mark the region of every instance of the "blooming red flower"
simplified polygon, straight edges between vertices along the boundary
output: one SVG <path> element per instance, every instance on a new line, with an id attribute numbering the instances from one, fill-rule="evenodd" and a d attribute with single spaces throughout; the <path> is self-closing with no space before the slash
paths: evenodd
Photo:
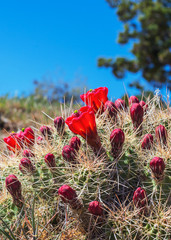
<path id="1" fill-rule="evenodd" d="M 117 114 L 117 109 L 114 103 L 110 101 L 106 101 L 105 105 L 104 106 L 104 110 L 108 117 L 115 119 Z"/>
<path id="2" fill-rule="evenodd" d="M 71 138 L 69 142 L 69 146 L 74 149 L 78 152 L 81 145 L 81 143 L 80 139 L 76 136 L 75 136 Z"/>
<path id="3" fill-rule="evenodd" d="M 34 144 L 35 138 L 34 131 L 29 127 L 24 129 L 23 127 L 22 132 L 23 138 L 22 138 L 24 142 L 24 144 L 28 146 L 32 146 Z"/>
<path id="4" fill-rule="evenodd" d="M 18 134 L 16 133 L 11 133 L 9 136 L 3 139 L 6 144 L 7 144 L 7 148 L 11 151 L 15 152 L 16 150 L 20 150 L 21 148 L 21 147 L 18 143 L 16 135 Z"/>
<path id="5" fill-rule="evenodd" d="M 114 129 L 111 134 L 110 136 L 110 140 L 112 148 L 112 153 L 115 158 L 118 157 L 122 150 L 123 145 L 125 138 L 124 132 L 120 129 Z"/>
<path id="6" fill-rule="evenodd" d="M 144 101 L 140 101 L 140 103 L 139 103 L 143 109 L 145 113 L 146 113 L 146 112 L 148 108 L 148 103 L 147 105 Z"/>
<path id="7" fill-rule="evenodd" d="M 77 112 L 77 110 L 69 117 L 65 121 L 69 128 L 73 133 L 81 135 L 84 139 L 86 139 L 88 144 L 92 147 L 95 153 L 100 153 L 101 149 L 102 151 L 100 139 L 97 133 L 96 123 L 95 120 L 95 116 L 94 112 L 92 108 L 88 106 L 87 106 L 80 108 Z"/>
<path id="8" fill-rule="evenodd" d="M 163 178 L 163 174 L 165 169 L 165 164 L 163 159 L 159 157 L 154 157 L 150 162 L 150 167 L 152 171 L 152 174 L 153 172 L 155 178 L 159 180 Z"/>
<path id="9" fill-rule="evenodd" d="M 55 168 L 56 166 L 55 160 L 55 156 L 53 154 L 49 153 L 47 155 L 46 153 L 45 160 L 45 161 L 49 168 Z"/>
<path id="10" fill-rule="evenodd" d="M 129 99 L 129 103 L 130 107 L 133 103 L 139 103 L 139 99 L 135 96 L 131 96 Z"/>
<path id="11" fill-rule="evenodd" d="M 99 88 L 92 90 L 94 89 L 91 89 L 85 94 L 80 95 L 81 100 L 87 104 L 85 105 L 87 105 L 93 108 L 93 109 L 95 113 L 96 113 L 100 108 L 102 113 L 103 111 L 103 107 L 105 103 L 108 99 L 107 95 L 108 93 L 108 88 L 106 87 L 99 87 Z"/>
<path id="12" fill-rule="evenodd" d="M 146 134 L 141 141 L 141 148 L 144 149 L 151 149 L 151 148 L 153 145 L 153 136 L 150 134 Z"/>
<path id="13" fill-rule="evenodd" d="M 127 107 L 125 101 L 121 99 L 117 99 L 115 102 L 115 105 L 118 110 L 125 110 Z"/>
<path id="14" fill-rule="evenodd" d="M 132 104 L 132 105 L 130 109 L 130 113 L 133 124 L 135 129 L 136 129 L 140 126 L 143 121 L 143 108 L 139 105 L 141 104 L 136 103 Z"/>
<path id="15" fill-rule="evenodd" d="M 138 208 L 144 208 L 147 204 L 147 198 L 145 190 L 140 187 L 136 189 L 134 193 L 133 198 L 134 205 Z"/>
<path id="16" fill-rule="evenodd" d="M 54 120 L 54 126 L 56 129 L 58 134 L 61 135 L 63 134 L 65 126 L 65 120 L 61 117 L 56 117 Z"/>
<path id="17" fill-rule="evenodd" d="M 103 214 L 103 210 L 100 203 L 97 201 L 93 201 L 89 203 L 89 206 L 88 211 L 92 214 L 98 216 L 102 216 Z"/>
<path id="18" fill-rule="evenodd" d="M 33 174 L 34 170 L 35 170 L 35 168 L 30 160 L 31 159 L 25 158 L 23 158 L 20 160 L 19 169 L 23 174 Z"/>
<path id="19" fill-rule="evenodd" d="M 167 144 L 167 138 L 168 136 L 166 128 L 162 125 L 158 125 L 160 126 L 156 127 L 155 132 L 156 138 L 159 144 L 163 143 L 161 144 L 165 145 Z"/>

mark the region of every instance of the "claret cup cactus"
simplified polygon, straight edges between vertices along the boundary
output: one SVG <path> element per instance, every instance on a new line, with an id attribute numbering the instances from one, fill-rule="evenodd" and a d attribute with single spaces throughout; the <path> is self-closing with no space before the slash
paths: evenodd
<path id="1" fill-rule="evenodd" d="M 147 240 L 170 240 L 171 227 L 171 190 L 171 117 L 169 103 L 162 103 L 157 94 L 153 99 L 147 98 L 146 103 L 138 100 L 137 96 L 132 96 L 127 100 L 117 99 L 115 103 L 109 100 L 107 87 L 100 87 L 89 91 L 80 96 L 83 105 L 61 105 L 61 113 L 57 112 L 44 122 L 39 122 L 18 132 L 8 134 L 4 139 L 4 147 L 1 151 L 0 170 L 0 239 L 33 239 L 62 240 L 66 239 L 81 240 L 116 240 L 138 240 L 142 239 Z M 129 106 L 125 105 L 129 100 Z M 146 107 L 148 102 L 148 110 Z"/>

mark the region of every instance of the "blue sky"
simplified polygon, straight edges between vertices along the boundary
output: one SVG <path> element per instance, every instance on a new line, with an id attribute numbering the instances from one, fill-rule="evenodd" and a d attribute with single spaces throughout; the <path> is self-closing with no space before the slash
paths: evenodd
<path id="1" fill-rule="evenodd" d="M 1 1 L 0 12 L 0 95 L 8 93 L 13 94 L 17 93 L 19 94 L 23 93 L 28 94 L 33 91 L 33 80 L 51 79 L 54 81 L 63 81 L 71 83 L 76 79 L 80 79 L 74 83 L 81 86 L 88 85 L 89 88 L 96 88 L 100 86 L 107 86 L 111 97 L 117 98 L 123 95 L 125 91 L 124 85 L 129 93 L 134 94 L 135 91 L 129 89 L 127 80 L 132 81 L 132 75 L 128 75 L 125 80 L 117 80 L 112 74 L 110 69 L 100 68 L 97 67 L 97 61 L 98 57 L 105 56 L 105 57 L 130 56 L 129 50 L 131 45 L 126 46 L 117 44 L 117 38 L 118 34 L 123 28 L 116 15 L 114 9 L 111 9 L 105 0 L 88 0 L 84 1 L 76 0 L 64 0 L 66 1 L 53 0 L 49 1 L 41 0 L 18 1 L 8 0 L 6 1 Z"/>

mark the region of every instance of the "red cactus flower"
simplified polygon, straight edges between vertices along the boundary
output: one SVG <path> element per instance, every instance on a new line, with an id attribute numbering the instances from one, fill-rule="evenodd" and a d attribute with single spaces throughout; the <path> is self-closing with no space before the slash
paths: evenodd
<path id="1" fill-rule="evenodd" d="M 147 198 L 145 190 L 140 187 L 136 189 L 134 193 L 133 198 L 134 205 L 138 208 L 144 208 L 147 204 Z"/>
<path id="2" fill-rule="evenodd" d="M 56 129 L 58 134 L 61 135 L 63 134 L 65 126 L 65 120 L 61 117 L 56 117 L 54 120 L 54 126 Z"/>
<path id="3" fill-rule="evenodd" d="M 156 127 L 155 132 L 156 138 L 159 144 L 161 144 L 166 145 L 167 143 L 167 138 L 168 136 L 166 128 L 162 125 L 158 125 L 160 126 Z"/>
<path id="4" fill-rule="evenodd" d="M 35 141 L 35 137 L 34 132 L 29 126 L 28 128 L 22 129 L 23 135 L 24 144 L 28 146 L 32 146 L 33 145 Z"/>
<path id="5" fill-rule="evenodd" d="M 44 140 L 45 139 L 41 136 L 38 136 L 36 140 L 37 144 L 39 145 L 43 144 Z"/>
<path id="6" fill-rule="evenodd" d="M 30 157 L 34 157 L 35 156 L 31 150 L 29 149 L 25 149 L 22 154 L 24 158 L 25 157 L 30 158 Z"/>
<path id="7" fill-rule="evenodd" d="M 148 103 L 147 105 L 144 101 L 140 101 L 140 103 L 139 103 L 143 109 L 145 113 L 146 113 L 146 112 L 148 109 Z"/>
<path id="8" fill-rule="evenodd" d="M 117 158 L 121 152 L 122 150 L 123 145 L 125 138 L 124 132 L 120 129 L 114 129 L 111 134 L 110 136 L 110 140 L 112 148 L 112 153 L 114 158 Z"/>
<path id="9" fill-rule="evenodd" d="M 121 99 L 117 99 L 115 102 L 116 109 L 117 108 L 120 112 L 122 110 L 126 110 L 127 107 L 125 101 Z"/>
<path id="10" fill-rule="evenodd" d="M 135 103 L 133 104 L 132 105 L 130 109 L 130 113 L 134 128 L 136 129 L 140 126 L 143 121 L 143 108 L 139 105 L 141 104 Z"/>
<path id="11" fill-rule="evenodd" d="M 17 133 L 11 133 L 9 136 L 3 139 L 6 144 L 7 144 L 7 148 L 11 151 L 13 151 L 15 153 L 16 150 L 20 150 L 21 148 L 21 146 L 19 145 L 16 137 Z"/>
<path id="12" fill-rule="evenodd" d="M 114 103 L 110 101 L 106 101 L 105 105 L 104 106 L 104 110 L 108 117 L 113 118 L 111 119 L 115 119 L 117 114 L 117 109 Z"/>
<path id="13" fill-rule="evenodd" d="M 105 103 L 108 99 L 107 95 L 108 93 L 108 88 L 106 87 L 100 87 L 98 88 L 93 90 L 91 89 L 85 94 L 80 95 L 81 100 L 87 104 L 85 105 L 87 105 L 93 108 L 93 109 L 95 113 L 100 109 L 102 113 L 103 111 L 103 107 Z"/>
<path id="14" fill-rule="evenodd" d="M 50 137 L 52 134 L 52 129 L 50 127 L 46 126 L 41 126 L 40 129 L 40 131 L 44 137 Z"/>
<path id="15" fill-rule="evenodd" d="M 68 145 L 67 145 L 63 147 L 62 154 L 63 158 L 67 161 L 71 162 L 75 162 L 76 155 L 75 154 L 75 149 L 71 147 Z"/>
<path id="16" fill-rule="evenodd" d="M 133 103 L 139 103 L 139 99 L 135 96 L 131 96 L 129 99 L 129 104 L 131 107 Z"/>
<path id="17" fill-rule="evenodd" d="M 159 157 L 154 157 L 150 162 L 150 167 L 154 176 L 157 180 L 162 180 L 163 178 L 163 176 L 165 168 L 165 164 L 163 159 Z"/>
<path id="18" fill-rule="evenodd" d="M 20 207 L 22 204 L 23 198 L 21 192 L 21 184 L 17 177 L 16 176 L 11 174 L 12 175 L 7 176 L 5 180 L 5 182 L 6 188 L 11 195 L 12 195 L 14 201 L 14 205 L 15 204 Z"/>
<path id="19" fill-rule="evenodd" d="M 89 203 L 89 206 L 88 211 L 92 214 L 98 216 L 102 216 L 103 214 L 103 210 L 100 203 L 97 201 L 93 201 Z"/>
<path id="20" fill-rule="evenodd" d="M 55 160 L 55 156 L 53 154 L 49 153 L 47 155 L 46 153 L 45 160 L 45 161 L 49 168 L 55 168 L 56 166 Z"/>
<path id="21" fill-rule="evenodd" d="M 146 134 L 141 141 L 141 148 L 144 149 L 151 149 L 151 148 L 153 145 L 153 136 L 150 134 Z"/>
<path id="22" fill-rule="evenodd" d="M 61 186 L 58 190 L 58 193 L 61 198 L 62 199 L 64 203 L 69 203 L 72 209 L 78 209 L 82 207 L 82 205 L 80 201 L 77 197 L 76 191 L 74 189 L 67 185 L 65 185 Z"/>
<path id="23" fill-rule="evenodd" d="M 81 145 L 81 143 L 80 139 L 76 136 L 75 136 L 71 138 L 69 142 L 69 146 L 74 149 L 78 152 Z"/>
<path id="24" fill-rule="evenodd" d="M 23 158 L 20 160 L 19 169 L 23 174 L 33 174 L 34 170 L 35 170 L 35 168 L 30 160 L 31 159 L 25 158 Z"/>
<path id="25" fill-rule="evenodd" d="M 77 110 L 69 117 L 65 121 L 68 126 L 73 133 L 81 135 L 83 138 L 87 140 L 87 142 L 93 149 L 96 154 L 100 154 L 103 152 L 104 152 L 101 146 L 100 138 L 99 137 L 97 133 L 96 123 L 95 120 L 95 116 L 94 112 L 92 108 L 88 106 L 80 108 L 77 112 Z"/>

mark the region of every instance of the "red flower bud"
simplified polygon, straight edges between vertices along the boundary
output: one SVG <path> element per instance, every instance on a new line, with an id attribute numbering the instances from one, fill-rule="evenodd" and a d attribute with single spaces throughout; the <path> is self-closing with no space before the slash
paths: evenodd
<path id="1" fill-rule="evenodd" d="M 35 170 L 35 168 L 30 160 L 31 159 L 25 158 L 23 158 L 20 160 L 19 169 L 23 174 L 33 174 L 34 170 Z"/>
<path id="2" fill-rule="evenodd" d="M 111 134 L 110 136 L 110 140 L 112 148 L 112 153 L 114 158 L 117 158 L 122 151 L 122 149 L 125 138 L 124 132 L 120 129 L 114 129 Z"/>
<path id="3" fill-rule="evenodd" d="M 89 203 L 89 206 L 88 211 L 92 214 L 98 216 L 102 216 L 103 214 L 103 210 L 100 203 L 97 201 L 93 201 Z"/>
<path id="4" fill-rule="evenodd" d="M 139 99 L 135 96 L 131 96 L 129 99 L 129 104 L 131 107 L 133 103 L 139 103 Z"/>
<path id="5" fill-rule="evenodd" d="M 58 134 L 61 135 L 63 134 L 65 126 L 65 120 L 61 117 L 56 117 L 54 120 L 54 126 L 56 129 Z"/>
<path id="6" fill-rule="evenodd" d="M 24 158 L 25 157 L 30 158 L 30 157 L 34 157 L 35 156 L 30 149 L 25 149 L 22 154 Z"/>
<path id="7" fill-rule="evenodd" d="M 75 136 L 71 138 L 69 142 L 69 146 L 74 149 L 78 152 L 79 149 L 81 145 L 81 143 L 80 139 L 76 136 Z"/>
<path id="8" fill-rule="evenodd" d="M 43 144 L 44 139 L 43 138 L 42 136 L 38 136 L 36 141 L 38 145 Z"/>
<path id="9" fill-rule="evenodd" d="M 143 109 L 145 113 L 146 113 L 146 112 L 148 108 L 148 103 L 147 105 L 144 101 L 140 101 L 140 103 L 139 103 Z"/>
<path id="10" fill-rule="evenodd" d="M 11 174 L 12 175 L 7 176 L 5 180 L 5 182 L 6 188 L 11 195 L 12 195 L 14 201 L 14 205 L 15 204 L 20 207 L 21 205 L 22 207 L 23 196 L 22 198 L 21 189 L 21 184 L 17 177 L 16 176 Z"/>
<path id="11" fill-rule="evenodd" d="M 23 143 L 28 146 L 32 146 L 34 144 L 35 140 L 35 136 L 33 130 L 29 127 L 25 129 L 22 129 L 23 135 Z"/>
<path id="12" fill-rule="evenodd" d="M 140 187 L 136 189 L 134 193 L 133 198 L 134 205 L 138 208 L 144 208 L 147 204 L 147 198 L 145 190 Z"/>
<path id="13" fill-rule="evenodd" d="M 62 151 L 62 155 L 65 160 L 70 162 L 74 162 L 76 157 L 75 154 L 75 149 L 69 146 L 69 145 L 65 145 L 67 146 L 64 146 Z"/>
<path id="14" fill-rule="evenodd" d="M 90 90 L 85 94 L 80 95 L 81 100 L 87 104 L 85 105 L 87 105 L 93 108 L 93 109 L 95 113 L 100 109 L 102 113 L 103 112 L 103 108 L 105 103 L 108 99 L 107 95 L 108 93 L 108 88 L 104 87 L 99 87 L 99 88 L 92 90 L 92 89 Z"/>
<path id="15" fill-rule="evenodd" d="M 134 103 L 134 105 L 133 103 L 130 109 L 130 113 L 134 128 L 136 129 L 140 126 L 143 121 L 143 109 L 138 103 Z"/>
<path id="16" fill-rule="evenodd" d="M 151 149 L 151 148 L 153 145 L 153 136 L 150 134 L 146 134 L 141 141 L 141 148 L 144 149 Z"/>
<path id="17" fill-rule="evenodd" d="M 115 119 L 117 114 L 117 109 L 114 103 L 110 101 L 106 101 L 105 106 L 104 104 L 104 109 L 108 117 L 109 116 L 111 118 Z"/>
<path id="18" fill-rule="evenodd" d="M 126 110 L 127 107 L 125 101 L 121 99 L 117 99 L 115 102 L 115 104 L 116 108 L 120 111 L 121 110 Z"/>
<path id="19" fill-rule="evenodd" d="M 150 167 L 154 176 L 157 180 L 162 180 L 163 178 L 163 176 L 165 168 L 165 164 L 163 159 L 159 157 L 154 157 L 150 162 Z"/>
<path id="20" fill-rule="evenodd" d="M 45 160 L 45 161 L 49 168 L 55 168 L 56 166 L 55 160 L 55 156 L 53 154 L 49 153 L 47 155 L 46 153 Z"/>
<path id="21" fill-rule="evenodd" d="M 160 126 L 156 127 L 155 132 L 156 138 L 159 144 L 161 144 L 166 145 L 167 143 L 167 137 L 168 137 L 166 128 L 162 125 L 158 125 Z"/>
<path id="22" fill-rule="evenodd" d="M 41 126 L 40 129 L 40 131 L 44 137 L 50 137 L 52 134 L 52 129 L 50 127 L 46 126 Z"/>

